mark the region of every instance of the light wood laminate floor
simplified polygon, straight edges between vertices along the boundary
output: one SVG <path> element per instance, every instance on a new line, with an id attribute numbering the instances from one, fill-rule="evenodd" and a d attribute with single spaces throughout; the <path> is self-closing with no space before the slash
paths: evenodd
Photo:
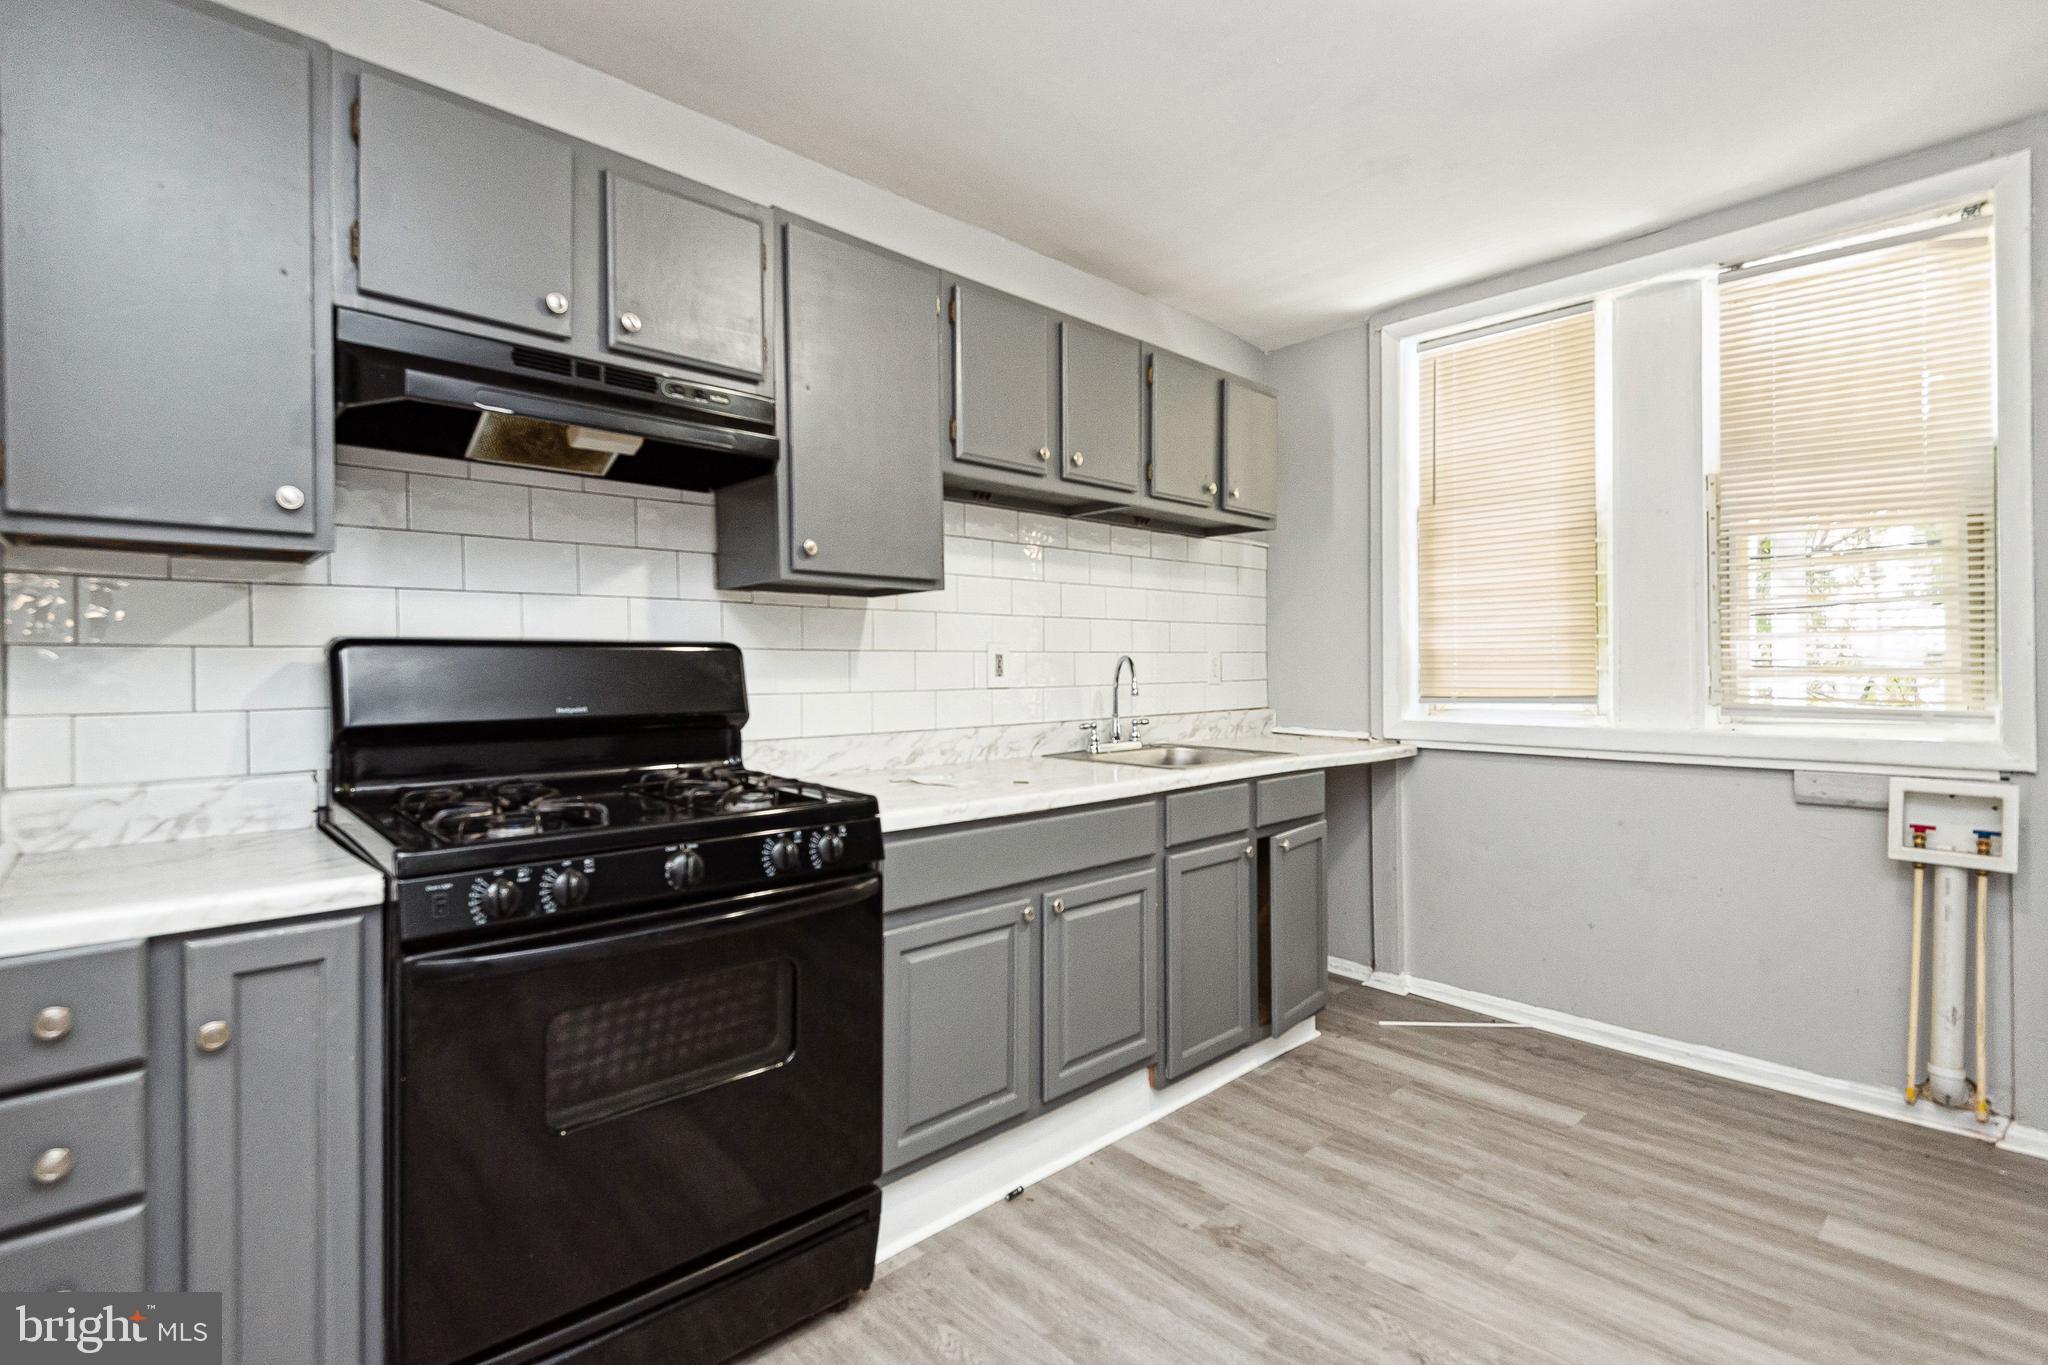
<path id="1" fill-rule="evenodd" d="M 1475 1018 L 1428 1002 L 1336 983 L 1321 1038 L 884 1264 L 869 1294 L 756 1352 L 757 1365 L 863 1365 L 867 1362 L 1733 1362 L 1774 1365 L 1790 1362 L 2048 1362 L 2048 1164 L 1971 1140 L 1757 1090 L 1527 1030 L 1382 1028 L 1381 1020 Z"/>

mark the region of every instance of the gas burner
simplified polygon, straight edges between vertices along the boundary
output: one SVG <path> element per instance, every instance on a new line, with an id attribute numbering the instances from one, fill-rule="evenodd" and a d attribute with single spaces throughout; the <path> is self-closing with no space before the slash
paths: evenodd
<path id="1" fill-rule="evenodd" d="M 400 796 L 397 809 L 441 844 L 460 845 L 522 838 L 571 830 L 601 828 L 609 823 L 609 812 L 601 803 L 563 797 L 558 789 L 537 781 L 516 780 L 497 783 L 411 789 Z"/>
<path id="2" fill-rule="evenodd" d="M 625 783 L 625 793 L 645 803 L 662 803 L 687 816 L 746 812 L 768 808 L 778 803 L 780 794 L 762 778 L 740 766 L 723 764 L 675 770 L 643 773 Z"/>

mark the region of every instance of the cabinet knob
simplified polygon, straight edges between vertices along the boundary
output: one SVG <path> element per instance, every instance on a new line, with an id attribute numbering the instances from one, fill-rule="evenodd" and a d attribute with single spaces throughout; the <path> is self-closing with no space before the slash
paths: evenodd
<path id="1" fill-rule="evenodd" d="M 1051 902 L 1051 909 L 1057 915 L 1063 915 L 1065 911 L 1065 907 L 1063 898 L 1054 898 Z"/>
<path id="2" fill-rule="evenodd" d="M 818 543 L 812 539 L 807 538 L 801 542 L 802 553 L 807 557 L 815 557 L 819 551 Z"/>
<path id="3" fill-rule="evenodd" d="M 1022 921 L 1028 924 L 1035 920 L 1035 907 L 1027 904 L 1022 913 Z"/>
<path id="4" fill-rule="evenodd" d="M 1049 447 L 1041 446 L 1038 450 L 1038 457 L 1043 461 L 1049 461 L 1051 457 L 1051 452 Z"/>
<path id="5" fill-rule="evenodd" d="M 1236 501 L 1240 499 L 1241 495 L 1241 490 L 1234 486 L 1230 491 L 1229 496 L 1232 501 Z"/>
<path id="6" fill-rule="evenodd" d="M 302 489 L 294 485 L 286 484 L 277 488 L 274 495 L 276 505 L 287 512 L 294 512 L 302 509 L 306 503 L 306 495 Z"/>
<path id="7" fill-rule="evenodd" d="M 69 1035 L 73 1027 L 73 1015 L 70 1008 L 58 1004 L 42 1008 L 34 1018 L 31 1029 L 31 1035 L 37 1042 L 52 1043 L 62 1040 Z"/>
<path id="8" fill-rule="evenodd" d="M 639 314 L 629 311 L 621 314 L 619 320 L 620 328 L 628 334 L 636 334 L 641 331 L 643 324 Z"/>
<path id="9" fill-rule="evenodd" d="M 1251 860 L 1256 860 L 1256 845 L 1248 845 L 1244 851 L 1245 857 Z"/>
<path id="10" fill-rule="evenodd" d="M 1074 452 L 1072 459 L 1072 464 L 1077 467 L 1084 465 L 1085 461 L 1085 454 L 1078 450 Z"/>
<path id="11" fill-rule="evenodd" d="M 569 299 L 567 295 L 558 291 L 551 291 L 544 296 L 543 303 L 547 311 L 553 315 L 560 316 L 567 313 L 569 306 Z"/>
<path id="12" fill-rule="evenodd" d="M 1291 840 L 1284 838 L 1279 841 L 1279 845 L 1282 851 L 1291 851 Z"/>
<path id="13" fill-rule="evenodd" d="M 71 1174 L 74 1162 L 72 1148 L 61 1146 L 46 1149 L 36 1157 L 31 1169 L 31 1178 L 37 1185 L 50 1186 L 60 1183 Z"/>
<path id="14" fill-rule="evenodd" d="M 227 1047 L 231 1039 L 231 1028 L 226 1020 L 211 1020 L 202 1024 L 197 1031 L 196 1043 L 201 1052 L 216 1053 Z"/>
<path id="15" fill-rule="evenodd" d="M 1212 496 L 1218 492 L 1218 484 L 1214 482 L 1210 482 L 1205 485 L 1204 492 Z"/>

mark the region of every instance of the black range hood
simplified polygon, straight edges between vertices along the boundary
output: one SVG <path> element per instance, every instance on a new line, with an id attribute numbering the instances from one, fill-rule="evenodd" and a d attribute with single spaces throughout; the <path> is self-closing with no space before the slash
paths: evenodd
<path id="1" fill-rule="evenodd" d="M 530 467 L 681 489 L 710 490 L 768 473 L 778 458 L 774 401 L 655 370 L 590 360 L 343 308 L 336 310 L 337 440 L 341 444 Z"/>

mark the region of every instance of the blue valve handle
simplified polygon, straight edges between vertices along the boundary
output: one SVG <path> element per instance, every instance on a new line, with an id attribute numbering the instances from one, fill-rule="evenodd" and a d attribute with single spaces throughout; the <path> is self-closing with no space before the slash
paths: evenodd
<path id="1" fill-rule="evenodd" d="M 1994 830 L 1980 830 L 1973 830 L 1973 837 L 1980 838 L 1993 838 L 2000 837 L 2002 831 Z"/>

